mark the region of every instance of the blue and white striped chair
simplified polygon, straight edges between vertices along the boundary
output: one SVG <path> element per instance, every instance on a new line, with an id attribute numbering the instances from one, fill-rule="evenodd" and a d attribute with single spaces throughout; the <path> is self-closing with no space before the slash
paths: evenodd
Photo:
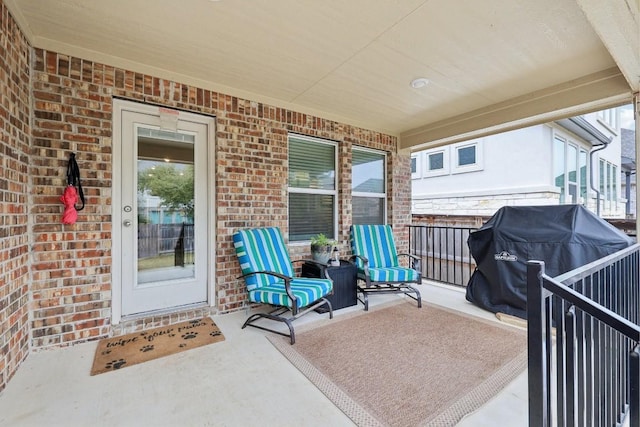
<path id="1" fill-rule="evenodd" d="M 249 295 L 249 301 L 275 306 L 274 310 L 268 313 L 256 313 L 249 317 L 245 322 L 242 327 L 250 326 L 290 337 L 291 344 L 295 344 L 295 335 L 292 322 L 301 316 L 324 305 L 328 307 L 331 319 L 333 316 L 331 304 L 325 297 L 333 292 L 333 282 L 325 270 L 326 279 L 316 278 L 300 278 L 294 277 L 294 269 L 282 235 L 277 227 L 266 228 L 248 229 L 235 232 L 233 238 L 235 249 Z M 263 318 L 285 323 L 289 330 L 288 334 L 254 323 Z M 291 315 L 283 316 L 290 311 Z"/>
<path id="2" fill-rule="evenodd" d="M 396 248 L 391 227 L 387 225 L 352 225 L 350 233 L 353 258 L 358 270 L 358 292 L 362 295 L 362 299 L 358 298 L 365 306 L 365 311 L 368 311 L 368 295 L 376 293 L 402 293 L 417 301 L 418 308 L 422 306 L 420 294 L 418 290 L 407 283 L 414 283 L 421 284 L 420 258 L 410 254 L 398 254 Z M 399 261 L 399 256 L 409 256 L 411 268 L 401 267 Z"/>

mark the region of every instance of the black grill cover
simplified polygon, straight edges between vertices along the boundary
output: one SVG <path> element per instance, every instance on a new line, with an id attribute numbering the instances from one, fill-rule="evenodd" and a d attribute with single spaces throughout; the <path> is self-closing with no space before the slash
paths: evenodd
<path id="1" fill-rule="evenodd" d="M 546 274 L 553 277 L 589 263 L 625 248 L 634 243 L 628 236 L 580 205 L 555 205 L 547 206 L 503 207 L 477 231 L 470 234 L 468 244 L 477 266 L 469 281 L 466 291 L 466 299 L 482 308 L 495 313 L 501 312 L 526 319 L 526 263 L 530 260 L 544 260 Z"/>

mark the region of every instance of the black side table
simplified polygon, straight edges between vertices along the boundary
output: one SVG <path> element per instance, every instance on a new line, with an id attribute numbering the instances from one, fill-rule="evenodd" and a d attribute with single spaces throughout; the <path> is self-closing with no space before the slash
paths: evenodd
<path id="1" fill-rule="evenodd" d="M 352 306 L 357 304 L 357 269 L 355 265 L 345 260 L 340 260 L 341 265 L 333 267 L 331 266 L 327 267 L 328 273 L 333 281 L 334 289 L 333 295 L 326 296 L 334 310 Z M 305 262 L 302 266 L 302 277 L 316 278 L 320 278 L 322 273 L 320 267 L 313 263 Z M 320 312 L 325 312 L 329 310 L 324 306 L 317 309 Z"/>

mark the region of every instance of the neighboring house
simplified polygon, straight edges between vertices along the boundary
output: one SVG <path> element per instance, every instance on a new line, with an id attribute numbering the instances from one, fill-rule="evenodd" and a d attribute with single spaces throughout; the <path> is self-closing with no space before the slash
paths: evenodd
<path id="1" fill-rule="evenodd" d="M 623 218 L 625 213 L 625 201 L 620 192 L 621 151 L 618 109 L 611 109 L 585 115 L 423 151 L 412 154 L 412 212 L 416 214 L 489 216 L 504 205 L 538 205 L 579 203 L 607 218 Z"/>
<path id="2" fill-rule="evenodd" d="M 636 189 L 635 134 L 634 130 L 622 128 L 621 131 L 621 183 L 622 195 L 627 199 L 627 203 L 625 213 L 626 218 L 635 218 L 636 200 Z"/>

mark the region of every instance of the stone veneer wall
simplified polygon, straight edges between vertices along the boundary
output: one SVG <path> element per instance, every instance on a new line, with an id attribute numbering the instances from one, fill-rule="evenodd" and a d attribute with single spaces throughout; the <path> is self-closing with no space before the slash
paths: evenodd
<path id="1" fill-rule="evenodd" d="M 216 215 L 215 267 L 216 271 L 216 301 L 212 312 L 229 312 L 245 307 L 247 301 L 243 282 L 235 278 L 240 274 L 232 244 L 232 233 L 240 227 L 279 226 L 286 235 L 288 226 L 287 193 L 288 170 L 287 133 L 294 132 L 338 141 L 339 163 L 339 240 L 345 250 L 348 246 L 348 232 L 351 221 L 351 148 L 355 145 L 386 151 L 388 155 L 389 222 L 397 227 L 399 247 L 406 249 L 408 234 L 403 226 L 410 223 L 410 153 L 398 153 L 396 137 L 297 112 L 227 95 L 54 52 L 34 49 L 33 77 L 33 150 L 31 174 L 34 183 L 32 212 L 33 232 L 33 294 L 32 317 L 33 346 L 37 348 L 80 342 L 107 335 L 111 332 L 111 232 L 112 98 L 118 97 L 216 116 L 215 175 L 216 200 L 210 204 Z M 60 223 L 62 206 L 58 199 L 65 184 L 65 165 L 70 152 L 76 152 L 88 203 L 76 224 L 64 226 Z M 291 245 L 291 254 L 294 259 L 310 255 L 308 245 Z"/>
<path id="2" fill-rule="evenodd" d="M 476 196 L 454 197 L 442 198 L 444 197 L 435 197 L 431 198 L 427 196 L 415 198 L 412 203 L 412 212 L 416 215 L 424 215 L 445 216 L 450 215 L 453 211 L 456 215 L 471 216 L 492 216 L 500 207 L 506 206 L 557 205 L 559 198 L 558 193 L 548 192 L 534 192 L 530 193 L 522 193 Z"/>
<path id="3" fill-rule="evenodd" d="M 28 212 L 30 116 L 29 86 L 30 80 L 30 46 L 3 3 L 0 3 L 0 97 L 0 209 L 0 390 L 2 390 L 29 352 L 29 219 Z"/>

